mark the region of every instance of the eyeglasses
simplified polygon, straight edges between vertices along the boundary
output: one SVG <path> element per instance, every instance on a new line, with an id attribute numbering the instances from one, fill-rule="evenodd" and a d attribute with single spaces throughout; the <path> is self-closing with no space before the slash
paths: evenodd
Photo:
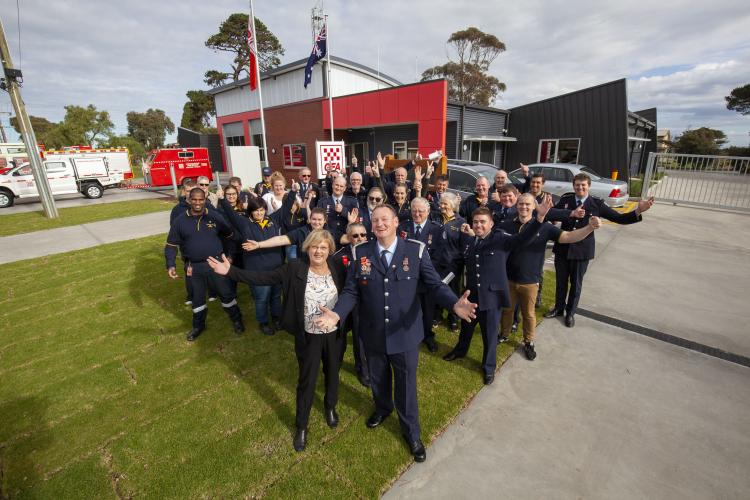
<path id="1" fill-rule="evenodd" d="M 376 197 L 368 197 L 368 200 L 375 202 L 379 202 L 382 201 L 382 198 Z"/>
<path id="2" fill-rule="evenodd" d="M 300 177 L 311 177 L 311 175 L 309 174 L 300 174 Z"/>
<path id="3" fill-rule="evenodd" d="M 211 184 L 207 184 L 201 183 L 198 185 L 201 187 L 207 187 Z"/>
<path id="4" fill-rule="evenodd" d="M 225 193 L 226 196 L 237 196 L 237 193 Z"/>
<path id="5" fill-rule="evenodd" d="M 367 234 L 365 233 L 352 233 L 351 237 L 354 238 L 354 237 L 365 238 L 367 237 Z"/>

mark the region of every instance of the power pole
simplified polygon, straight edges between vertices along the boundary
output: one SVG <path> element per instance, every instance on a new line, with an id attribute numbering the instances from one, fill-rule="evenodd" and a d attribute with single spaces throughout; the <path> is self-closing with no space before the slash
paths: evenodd
<path id="1" fill-rule="evenodd" d="M 2 122 L 2 118 L 0 118 L 0 139 L 1 137 L 3 143 L 7 143 L 8 142 L 4 127 Z M 12 114 L 8 112 L 0 112 L 0 116 L 1 115 L 5 114 L 9 116 Z"/>
<path id="2" fill-rule="evenodd" d="M 47 218 L 55 218 L 59 216 L 39 152 L 35 135 L 21 96 L 18 81 L 22 79 L 22 74 L 20 70 L 14 68 L 1 19 L 0 21 L 0 61 L 2 65 L 4 80 L 0 86 L 3 90 L 7 90 L 10 96 L 24 143 L 25 143 L 33 174 L 44 212 Z"/>

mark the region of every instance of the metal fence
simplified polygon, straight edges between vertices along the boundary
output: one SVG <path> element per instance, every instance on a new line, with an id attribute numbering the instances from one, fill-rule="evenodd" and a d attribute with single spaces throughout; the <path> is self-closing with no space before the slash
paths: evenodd
<path id="1" fill-rule="evenodd" d="M 643 181 L 642 198 L 653 196 L 658 201 L 669 202 L 679 204 L 737 210 L 750 212 L 750 157 L 713 156 L 664 153 L 650 153 Z"/>

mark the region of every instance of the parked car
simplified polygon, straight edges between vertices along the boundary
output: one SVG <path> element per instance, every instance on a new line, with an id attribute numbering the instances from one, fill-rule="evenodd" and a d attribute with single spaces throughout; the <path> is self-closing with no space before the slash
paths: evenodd
<path id="1" fill-rule="evenodd" d="M 544 190 L 559 198 L 564 194 L 573 192 L 573 177 L 579 173 L 586 173 L 591 179 L 590 194 L 602 198 L 606 204 L 612 207 L 622 206 L 629 198 L 627 182 L 608 179 L 598 175 L 590 168 L 583 165 L 556 163 L 537 163 L 528 165 L 531 173 L 541 171 L 545 179 Z M 509 178 L 514 182 L 520 180 L 521 172 L 520 168 L 509 173 Z"/>
<path id="2" fill-rule="evenodd" d="M 484 176 L 488 178 L 490 185 L 494 182 L 494 177 L 498 169 L 496 166 L 490 164 L 472 161 L 447 159 L 447 167 L 449 179 L 449 187 L 448 191 L 459 195 L 462 200 L 474 194 L 476 181 L 479 176 Z"/>

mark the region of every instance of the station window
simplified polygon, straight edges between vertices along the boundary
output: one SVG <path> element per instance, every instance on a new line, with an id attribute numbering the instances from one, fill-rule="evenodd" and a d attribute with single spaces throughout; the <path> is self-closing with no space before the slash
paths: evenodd
<path id="1" fill-rule="evenodd" d="M 306 154 L 306 144 L 287 144 L 283 146 L 284 168 L 307 167 Z"/>
<path id="2" fill-rule="evenodd" d="M 252 145 L 259 147 L 260 162 L 265 162 L 265 150 L 263 142 L 263 134 L 252 134 Z"/>
<path id="3" fill-rule="evenodd" d="M 541 163 L 564 163 L 577 164 L 579 155 L 580 143 L 580 139 L 576 138 L 567 138 L 563 139 L 543 139 L 539 141 L 539 146 L 538 161 Z"/>
<path id="4" fill-rule="evenodd" d="M 393 151 L 394 158 L 402 160 L 409 159 L 414 159 L 418 151 L 418 141 L 414 140 L 410 140 L 408 141 L 395 141 L 392 143 Z"/>
<path id="5" fill-rule="evenodd" d="M 240 135 L 236 136 L 227 136 L 226 139 L 226 145 L 229 146 L 245 146 L 245 141 L 244 136 Z"/>

